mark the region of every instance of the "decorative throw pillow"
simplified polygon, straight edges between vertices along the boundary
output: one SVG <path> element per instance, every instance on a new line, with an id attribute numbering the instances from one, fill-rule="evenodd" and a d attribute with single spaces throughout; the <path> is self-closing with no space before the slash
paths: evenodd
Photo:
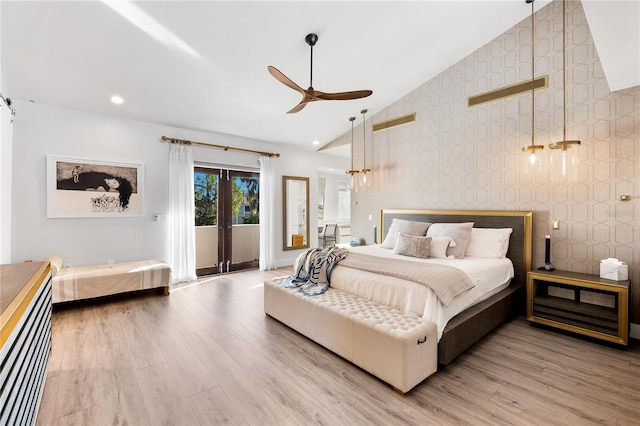
<path id="1" fill-rule="evenodd" d="M 382 244 L 382 248 L 390 249 L 394 249 L 396 245 L 398 237 L 398 234 L 403 233 L 416 236 L 424 236 L 431 223 L 425 222 L 410 221 L 401 219 L 394 218 L 387 234 L 387 235 Z"/>
<path id="2" fill-rule="evenodd" d="M 430 243 L 429 257 L 434 258 L 439 258 L 443 259 L 447 258 L 447 250 L 450 246 L 455 248 L 456 244 L 455 241 L 450 237 L 433 237 Z"/>
<path id="3" fill-rule="evenodd" d="M 394 249 L 394 253 L 402 255 L 420 258 L 428 258 L 430 249 L 431 237 L 416 236 L 400 233 L 398 236 L 397 243 Z"/>
<path id="4" fill-rule="evenodd" d="M 470 239 L 465 255 L 487 258 L 493 258 L 498 259 L 506 257 L 509 245 L 510 236 L 513 231 L 513 228 L 472 228 Z"/>
<path id="5" fill-rule="evenodd" d="M 452 238 L 456 243 L 455 247 L 450 245 L 447 251 L 447 257 L 452 255 L 457 259 L 464 258 L 465 252 L 468 245 L 474 222 L 467 222 L 463 223 L 437 223 L 433 224 L 428 228 L 426 236 L 432 237 L 443 237 L 447 236 Z"/>

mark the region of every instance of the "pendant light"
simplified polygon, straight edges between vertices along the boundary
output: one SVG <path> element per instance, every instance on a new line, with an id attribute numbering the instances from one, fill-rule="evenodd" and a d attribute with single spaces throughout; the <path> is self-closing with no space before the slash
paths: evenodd
<path id="1" fill-rule="evenodd" d="M 357 191 L 357 180 L 355 175 L 361 171 L 354 169 L 353 164 L 353 159 L 354 155 L 353 150 L 354 143 L 353 138 L 355 117 L 350 117 L 349 120 L 351 123 L 351 170 L 345 172 L 350 175 L 350 189 Z"/>
<path id="2" fill-rule="evenodd" d="M 531 110 L 531 144 L 521 149 L 526 155 L 523 160 L 523 169 L 525 173 L 536 172 L 541 172 L 543 166 L 542 151 L 544 147 L 543 145 L 535 144 L 535 63 L 534 59 L 535 51 L 535 29 L 534 6 L 534 0 L 525 0 L 525 2 L 531 4 Z"/>
<path id="3" fill-rule="evenodd" d="M 363 118 L 363 169 L 361 170 L 362 176 L 361 183 L 362 181 L 362 186 L 368 186 L 367 178 L 367 174 L 372 170 L 366 168 L 366 135 L 365 114 L 367 113 L 367 109 L 362 109 L 361 112 Z"/>
<path id="4" fill-rule="evenodd" d="M 578 180 L 578 175 L 579 153 L 577 148 L 582 144 L 579 140 L 567 140 L 566 132 L 566 117 L 567 113 L 566 100 L 567 95 L 566 86 L 566 1 L 563 0 L 562 4 L 563 10 L 562 16 L 563 22 L 562 26 L 563 36 L 563 64 L 562 68 L 563 76 L 563 139 L 558 142 L 551 143 L 549 147 L 551 151 L 550 170 L 550 174 L 551 180 L 558 181 L 570 179 L 573 180 Z"/>

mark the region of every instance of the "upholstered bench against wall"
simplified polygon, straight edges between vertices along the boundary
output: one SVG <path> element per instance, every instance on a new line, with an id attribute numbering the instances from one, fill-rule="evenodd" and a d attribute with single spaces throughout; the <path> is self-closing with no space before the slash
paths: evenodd
<path id="1" fill-rule="evenodd" d="M 53 278 L 52 283 L 52 303 L 57 303 L 76 300 L 87 299 L 133 291 L 157 288 L 163 289 L 163 294 L 168 296 L 171 272 L 170 268 L 164 261 L 152 260 L 79 267 L 61 268 L 62 259 L 56 256 L 46 259 L 51 262 Z"/>

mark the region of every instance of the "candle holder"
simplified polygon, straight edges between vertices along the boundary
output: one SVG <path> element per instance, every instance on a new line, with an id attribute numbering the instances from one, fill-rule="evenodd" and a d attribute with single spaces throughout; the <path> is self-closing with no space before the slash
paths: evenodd
<path id="1" fill-rule="evenodd" d="M 550 260 L 550 251 L 551 241 L 550 243 L 551 238 L 550 235 L 546 235 L 545 238 L 545 265 L 541 267 L 538 268 L 538 270 L 541 270 L 552 271 L 556 269 L 554 267 Z"/>

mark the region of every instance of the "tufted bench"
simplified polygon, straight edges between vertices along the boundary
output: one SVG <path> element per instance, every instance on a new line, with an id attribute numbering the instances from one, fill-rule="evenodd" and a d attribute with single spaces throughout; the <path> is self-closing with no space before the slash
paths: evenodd
<path id="1" fill-rule="evenodd" d="M 437 371 L 437 332 L 435 323 L 423 320 L 419 316 L 370 301 L 343 291 L 330 289 L 320 296 L 305 296 L 296 289 L 289 289 L 282 286 L 284 278 L 278 278 L 264 283 L 264 312 L 390 384 L 401 393 L 406 392 Z"/>

